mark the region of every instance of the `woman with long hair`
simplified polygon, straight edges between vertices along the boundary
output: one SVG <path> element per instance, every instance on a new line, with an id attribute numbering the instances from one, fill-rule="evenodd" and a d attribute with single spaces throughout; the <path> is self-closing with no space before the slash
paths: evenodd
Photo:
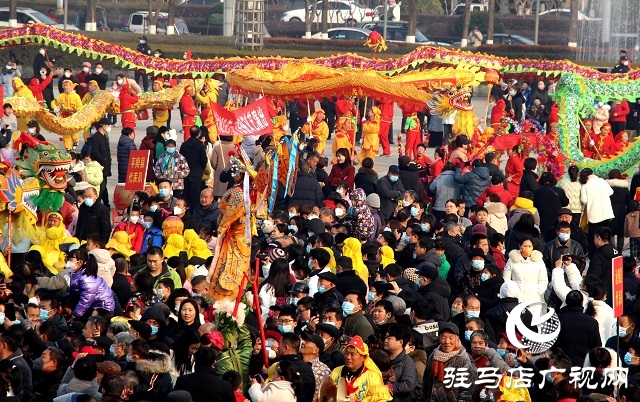
<path id="1" fill-rule="evenodd" d="M 73 316 L 77 318 L 82 317 L 87 317 L 95 311 L 104 318 L 108 320 L 112 317 L 115 307 L 115 302 L 112 290 L 102 278 L 98 276 L 98 263 L 94 256 L 87 253 L 86 248 L 80 248 L 70 252 L 67 257 L 69 267 L 74 266 L 76 271 L 70 278 L 69 294 L 79 296 L 79 301 L 73 312 Z"/>
<path id="2" fill-rule="evenodd" d="M 0 361 L 0 400 L 4 402 L 18 402 L 23 398 L 23 376 L 19 368 L 14 363 L 9 360 Z"/>
<path id="3" fill-rule="evenodd" d="M 612 307 L 606 303 L 607 289 L 604 283 L 598 282 L 591 285 L 588 291 L 589 297 L 585 313 L 595 319 L 598 323 L 600 331 L 599 331 L 602 342 L 604 346 L 608 339 L 616 335 L 615 329 L 616 323 Z"/>
<path id="4" fill-rule="evenodd" d="M 285 258 L 276 258 L 271 264 L 268 276 L 260 285 L 259 296 L 262 301 L 262 306 L 263 314 L 268 313 L 270 307 L 277 305 L 285 304 L 289 295 L 288 294 L 288 287 L 291 282 L 290 277 L 290 270 L 288 262 Z"/>
<path id="5" fill-rule="evenodd" d="M 173 350 L 172 357 L 172 367 L 170 371 L 172 382 L 175 387 L 176 378 L 182 375 L 193 373 L 195 361 L 194 356 L 201 344 L 199 335 L 197 331 L 189 330 L 184 333 L 172 346 Z"/>
<path id="6" fill-rule="evenodd" d="M 328 179 L 331 190 L 335 191 L 337 188 L 339 183 L 343 181 L 346 182 L 350 191 L 354 189 L 355 169 L 351 162 L 349 149 L 341 148 L 336 151 L 336 159 L 337 163 L 333 164 Z"/>
<path id="7" fill-rule="evenodd" d="M 529 237 L 523 237 L 520 242 L 519 249 L 513 250 L 509 253 L 509 258 L 505 266 L 503 273 L 503 277 L 505 281 L 513 280 L 517 283 L 522 293 L 522 297 L 521 302 L 536 301 L 544 301 L 544 294 L 548 285 L 548 281 L 547 270 L 540 251 L 534 249 L 533 240 Z"/>
<path id="8" fill-rule="evenodd" d="M 149 271 L 145 270 L 138 273 L 134 276 L 134 292 L 133 297 L 138 298 L 144 307 L 150 307 L 159 302 L 159 301 L 154 290 L 155 279 Z"/>
<path id="9" fill-rule="evenodd" d="M 303 385 L 300 374 L 296 369 L 293 362 L 286 360 L 279 362 L 275 370 L 275 375 L 274 380 L 263 387 L 263 381 L 259 382 L 253 377 L 251 377 L 251 385 L 249 389 L 249 394 L 252 402 L 268 402 L 272 401 L 285 402 L 296 402 L 298 394 L 299 396 Z"/>
<path id="10" fill-rule="evenodd" d="M 171 322 L 168 327 L 167 334 L 170 338 L 176 340 L 181 338 L 186 332 L 191 330 L 198 331 L 203 322 L 200 317 L 200 311 L 198 303 L 193 298 L 189 298 L 182 301 L 178 316 L 178 323 Z"/>
<path id="11" fill-rule="evenodd" d="M 169 318 L 176 323 L 178 320 L 178 314 L 182 301 L 183 301 L 191 296 L 190 292 L 184 288 L 180 288 L 172 291 L 166 303 L 167 307 L 169 307 L 171 313 Z"/>
<path id="12" fill-rule="evenodd" d="M 569 208 L 572 212 L 572 223 L 578 225 L 579 225 L 583 209 L 583 205 L 580 199 L 580 192 L 582 185 L 579 180 L 579 168 L 572 164 L 568 169 L 567 174 L 558 182 L 557 186 L 565 191 L 565 194 L 569 200 Z"/>

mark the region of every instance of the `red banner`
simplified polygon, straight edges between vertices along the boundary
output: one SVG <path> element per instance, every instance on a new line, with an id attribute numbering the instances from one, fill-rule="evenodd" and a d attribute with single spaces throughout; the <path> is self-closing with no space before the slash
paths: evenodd
<path id="1" fill-rule="evenodd" d="M 149 150 L 136 150 L 130 151 L 129 162 L 124 189 L 132 191 L 144 191 L 147 171 L 149 162 Z"/>
<path id="2" fill-rule="evenodd" d="M 613 298 L 612 296 L 613 303 L 614 317 L 620 317 L 623 313 L 623 308 L 625 297 L 624 298 L 623 275 L 623 256 L 617 256 L 612 259 L 612 276 Z"/>
<path id="3" fill-rule="evenodd" d="M 271 133 L 273 128 L 273 124 L 269 114 L 269 106 L 266 98 L 262 98 L 234 111 L 230 111 L 215 103 L 211 104 L 212 109 L 219 135 L 229 136 L 236 135 L 246 136 L 247 135 L 259 135 Z"/>

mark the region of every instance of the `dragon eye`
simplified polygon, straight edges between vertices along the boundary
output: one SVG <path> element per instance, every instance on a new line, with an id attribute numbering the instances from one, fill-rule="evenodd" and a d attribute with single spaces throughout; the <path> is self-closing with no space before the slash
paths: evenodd
<path id="1" fill-rule="evenodd" d="M 448 93 L 449 96 L 453 96 L 454 95 L 454 91 L 453 93 L 452 91 Z"/>
<path id="2" fill-rule="evenodd" d="M 45 151 L 44 152 L 43 150 L 42 155 L 46 157 L 47 156 L 49 156 L 49 152 Z"/>

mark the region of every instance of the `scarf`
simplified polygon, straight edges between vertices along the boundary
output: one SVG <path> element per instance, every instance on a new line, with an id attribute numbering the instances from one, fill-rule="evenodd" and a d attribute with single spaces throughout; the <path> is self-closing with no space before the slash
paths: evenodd
<path id="1" fill-rule="evenodd" d="M 458 339 L 458 343 L 454 350 L 451 352 L 446 353 L 441 351 L 441 346 L 438 346 L 434 351 L 432 366 L 432 371 L 431 373 L 434 379 L 439 382 L 444 382 L 444 369 L 445 363 L 458 354 L 460 353 L 461 347 L 460 341 Z"/>
<path id="2" fill-rule="evenodd" d="M 167 153 L 165 153 L 163 160 L 162 158 L 161 166 L 162 172 L 168 177 L 172 177 L 175 167 L 175 158 L 174 156 Z"/>

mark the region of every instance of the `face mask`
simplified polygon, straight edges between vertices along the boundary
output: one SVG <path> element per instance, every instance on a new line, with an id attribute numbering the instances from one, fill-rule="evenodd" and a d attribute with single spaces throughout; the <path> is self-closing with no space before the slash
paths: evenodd
<path id="1" fill-rule="evenodd" d="M 274 349 L 269 349 L 268 352 L 268 356 L 269 360 L 272 360 L 276 358 L 277 356 L 276 351 L 272 350 Z"/>
<path id="2" fill-rule="evenodd" d="M 337 193 L 340 194 L 341 197 L 345 196 L 344 195 L 342 190 L 336 190 Z"/>
<path id="3" fill-rule="evenodd" d="M 415 253 L 413 253 L 412 256 L 413 259 L 416 259 L 417 258 L 417 254 Z"/>
<path id="4" fill-rule="evenodd" d="M 386 226 L 383 230 L 383 232 L 392 232 L 391 228 L 387 227 Z"/>
<path id="5" fill-rule="evenodd" d="M 49 318 L 49 311 L 42 309 L 40 309 L 40 320 L 44 322 L 45 321 Z"/>
<path id="6" fill-rule="evenodd" d="M 630 352 L 627 352 L 624 357 L 624 361 L 627 366 L 631 366 L 632 365 L 632 361 L 633 355 L 632 356 Z"/>
<path id="7" fill-rule="evenodd" d="M 201 294 L 197 293 L 193 293 L 192 296 L 193 298 L 197 297 L 201 297 Z"/>
<path id="8" fill-rule="evenodd" d="M 158 205 L 153 205 L 150 207 L 150 211 L 152 212 L 156 212 L 158 208 Z M 159 194 L 161 190 L 162 192 L 162 188 L 160 191 L 159 189 Z"/>
<path id="9" fill-rule="evenodd" d="M 470 341 L 471 336 L 474 331 L 465 331 L 465 340 Z"/>
<path id="10" fill-rule="evenodd" d="M 570 234 L 563 233 L 559 233 L 558 236 L 559 241 L 563 243 L 568 241 L 570 238 Z"/>
<path id="11" fill-rule="evenodd" d="M 171 148 L 167 148 L 166 151 L 168 154 L 173 155 L 175 152 L 175 148 L 173 147 L 169 147 Z"/>
<path id="12" fill-rule="evenodd" d="M 309 245 L 307 245 L 305 249 L 307 255 L 308 254 L 309 254 L 311 250 L 311 246 Z"/>
<path id="13" fill-rule="evenodd" d="M 342 309 L 346 316 L 347 315 L 351 315 L 353 312 L 355 308 L 355 305 L 349 302 L 346 302 L 346 301 L 342 303 Z"/>
<path id="14" fill-rule="evenodd" d="M 622 338 L 623 338 L 627 336 L 627 328 L 620 326 L 618 327 L 619 337 Z"/>
<path id="15" fill-rule="evenodd" d="M 113 127 L 110 126 L 106 127 L 105 131 L 107 132 L 105 133 L 110 133 L 112 128 Z"/>
<path id="16" fill-rule="evenodd" d="M 47 75 L 47 71 L 45 70 L 41 71 L 40 70 L 40 74 L 41 76 L 45 76 Z"/>
<path id="17" fill-rule="evenodd" d="M 110 355 L 114 357 L 115 357 L 115 346 L 113 345 L 111 345 L 109 351 Z"/>
<path id="18" fill-rule="evenodd" d="M 96 68 L 95 71 L 96 74 L 101 74 L 103 70 L 100 68 Z"/>
<path id="19" fill-rule="evenodd" d="M 397 182 L 399 177 L 400 176 L 389 176 L 389 180 L 393 183 Z"/>
<path id="20" fill-rule="evenodd" d="M 421 281 L 419 277 L 417 279 L 416 277 L 415 284 L 419 287 L 423 286 L 421 285 Z"/>
<path id="21" fill-rule="evenodd" d="M 145 229 L 147 229 L 147 230 L 151 228 L 152 228 L 153 222 L 144 222 L 143 224 Z"/>
<path id="22" fill-rule="evenodd" d="M 319 217 L 317 215 L 313 214 L 309 214 L 307 220 L 318 219 Z M 310 235 L 314 234 L 316 233 L 310 232 L 309 231 Z"/>
<path id="23" fill-rule="evenodd" d="M 42 358 L 38 358 L 34 360 L 33 361 L 33 369 L 37 371 L 42 371 L 44 367 L 44 363 Z"/>
<path id="24" fill-rule="evenodd" d="M 455 308 L 451 307 L 451 315 L 452 317 L 457 315 L 461 313 L 461 311 Z"/>
<path id="25" fill-rule="evenodd" d="M 13 66 L 11 65 L 7 65 L 6 68 L 7 70 L 11 70 Z"/>
<path id="26" fill-rule="evenodd" d="M 65 74 L 64 72 L 64 76 L 68 78 L 71 77 L 71 73 L 70 72 L 66 72 Z"/>
<path id="27" fill-rule="evenodd" d="M 151 335 L 153 336 L 157 334 L 159 330 L 159 327 L 157 326 L 151 326 Z"/>
<path id="28" fill-rule="evenodd" d="M 132 359 L 130 355 L 126 355 L 126 361 L 128 362 L 132 362 Z"/>
<path id="29" fill-rule="evenodd" d="M 414 207 L 411 207 L 410 212 L 411 216 L 414 217 L 418 216 L 419 214 L 419 212 L 418 208 Z"/>
<path id="30" fill-rule="evenodd" d="M 430 229 L 428 224 L 423 223 L 422 225 L 421 223 L 421 228 L 423 232 L 428 232 Z"/>
<path id="31" fill-rule="evenodd" d="M 289 232 L 290 230 L 293 234 L 297 233 L 297 226 L 293 225 L 288 225 L 288 226 Z"/>
<path id="32" fill-rule="evenodd" d="M 536 106 L 540 106 L 540 102 L 534 102 L 535 107 Z"/>
<path id="33" fill-rule="evenodd" d="M 511 91 L 508 93 L 512 96 L 513 96 L 517 93 L 515 91 Z"/>
<path id="34" fill-rule="evenodd" d="M 411 201 L 407 201 L 403 200 L 402 203 L 403 207 L 407 207 L 411 205 L 412 203 Z"/>
<path id="35" fill-rule="evenodd" d="M 36 129 L 34 128 L 28 128 L 28 133 L 30 134 L 34 134 L 36 133 Z"/>
<path id="36" fill-rule="evenodd" d="M 343 208 L 336 208 L 335 211 L 336 216 L 340 216 L 344 215 L 345 212 Z"/>
<path id="37" fill-rule="evenodd" d="M 159 53 L 155 53 L 155 57 L 158 57 L 156 58 L 160 57 L 160 54 Z"/>
<path id="38" fill-rule="evenodd" d="M 313 270 L 313 263 L 312 261 L 314 260 L 310 259 L 308 261 L 308 265 L 309 269 Z"/>
<path id="39" fill-rule="evenodd" d="M 481 281 L 485 281 L 489 279 L 489 274 L 485 273 L 484 272 L 481 276 Z"/>
<path id="40" fill-rule="evenodd" d="M 497 352 L 500 357 L 504 359 L 506 355 L 506 349 L 496 349 Z"/>
<path id="41" fill-rule="evenodd" d="M 65 266 L 66 269 L 74 269 L 76 268 L 76 264 L 71 261 L 67 261 L 66 265 Z"/>
<path id="42" fill-rule="evenodd" d="M 131 216 L 129 219 L 130 222 L 134 224 L 137 224 L 139 220 L 139 216 Z"/>
<path id="43" fill-rule="evenodd" d="M 289 213 L 288 216 L 289 214 L 289 219 L 291 219 L 297 216 L 295 213 Z"/>
<path id="44" fill-rule="evenodd" d="M 373 302 L 375 299 L 375 293 L 373 292 L 368 292 L 367 296 L 367 300 L 370 302 Z"/>
<path id="45" fill-rule="evenodd" d="M 279 325 L 278 328 L 279 331 L 284 334 L 285 333 L 289 333 L 293 331 L 292 325 Z"/>
<path id="46" fill-rule="evenodd" d="M 324 286 L 325 285 L 318 285 L 317 288 L 318 293 L 322 294 L 326 292 L 326 290 Z"/>
<path id="47" fill-rule="evenodd" d="M 410 241 L 409 236 L 405 233 L 404 232 L 401 238 L 401 241 L 405 243 L 409 243 Z"/>
<path id="48" fill-rule="evenodd" d="M 484 260 L 472 260 L 472 266 L 475 271 L 480 271 L 484 269 Z"/>
<path id="49" fill-rule="evenodd" d="M 292 298 L 294 297 L 290 298 L 290 304 L 296 306 L 297 306 L 297 304 L 300 299 L 298 298 Z"/>
<path id="50" fill-rule="evenodd" d="M 117 80 L 117 84 L 120 85 L 122 85 L 123 81 L 124 80 Z"/>
<path id="51" fill-rule="evenodd" d="M 84 73 L 89 73 L 90 69 L 87 67 L 83 67 L 82 70 Z"/>
<path id="52" fill-rule="evenodd" d="M 90 129 L 90 134 L 93 135 L 96 133 L 96 130 L 93 128 Z"/>
<path id="53" fill-rule="evenodd" d="M 91 198 L 85 198 L 84 202 L 87 207 L 92 207 L 94 204 L 94 200 Z"/>
<path id="54" fill-rule="evenodd" d="M 545 378 L 546 382 L 553 384 L 553 377 L 551 376 L 551 372 L 547 372 L 549 373 L 546 373 Z"/>
<path id="55" fill-rule="evenodd" d="M 473 318 L 478 318 L 480 314 L 480 312 L 478 311 L 467 311 L 466 314 L 466 316 L 468 319 Z"/>
<path id="56" fill-rule="evenodd" d="M 182 208 L 176 206 L 173 210 L 174 214 L 175 215 L 179 215 L 183 213 L 183 212 Z"/>
<path id="57" fill-rule="evenodd" d="M 159 188 L 159 195 L 163 198 L 167 198 L 165 197 L 169 196 L 169 189 L 165 188 L 161 188 L 160 190 Z"/>
<path id="58" fill-rule="evenodd" d="M 4 324 L 5 320 L 5 314 L 4 312 L 0 312 L 0 324 Z"/>
<path id="59" fill-rule="evenodd" d="M 44 56 L 46 54 L 46 50 L 45 49 L 41 49 L 40 48 L 39 53 Z"/>

